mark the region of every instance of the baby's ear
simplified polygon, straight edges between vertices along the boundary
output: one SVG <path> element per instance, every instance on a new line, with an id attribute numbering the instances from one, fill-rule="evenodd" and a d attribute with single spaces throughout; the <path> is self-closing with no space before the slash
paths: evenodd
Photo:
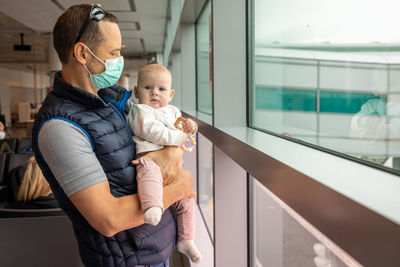
<path id="1" fill-rule="evenodd" d="M 138 89 L 136 85 L 134 88 L 134 94 L 136 98 L 139 98 Z"/>
<path id="2" fill-rule="evenodd" d="M 170 102 L 172 100 L 175 92 L 174 89 L 171 89 L 170 98 Z"/>

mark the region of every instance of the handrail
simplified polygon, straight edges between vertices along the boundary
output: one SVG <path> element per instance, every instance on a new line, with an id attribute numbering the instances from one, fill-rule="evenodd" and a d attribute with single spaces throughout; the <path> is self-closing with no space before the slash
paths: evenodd
<path id="1" fill-rule="evenodd" d="M 328 187 L 254 148 L 214 127 L 203 122 L 194 117 L 184 113 L 186 117 L 193 119 L 199 126 L 199 132 L 208 139 L 269 190 L 351 256 L 362 264 L 368 266 L 397 266 L 400 262 L 400 253 L 398 253 L 398 247 L 400 243 L 400 226 L 349 198 Z"/>

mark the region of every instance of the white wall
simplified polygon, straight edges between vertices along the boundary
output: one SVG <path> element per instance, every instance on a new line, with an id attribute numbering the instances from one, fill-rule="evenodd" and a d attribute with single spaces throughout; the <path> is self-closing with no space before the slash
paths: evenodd
<path id="1" fill-rule="evenodd" d="M 10 69 L 2 68 L 0 68 L 0 85 L 4 85 L 20 87 L 34 88 L 34 75 L 33 71 L 22 71 Z M 44 88 L 49 86 L 49 79 L 47 73 L 45 73 L 37 72 L 37 88 Z"/>
<path id="2" fill-rule="evenodd" d="M 10 126 L 11 120 L 11 113 L 18 113 L 18 102 L 41 103 L 45 98 L 49 84 L 49 77 L 47 73 L 36 72 L 36 91 L 35 88 L 35 80 L 33 71 L 23 71 L 4 68 L 0 68 L 0 81 L 1 103 L 1 111 L 6 117 L 7 124 Z"/>
<path id="3" fill-rule="evenodd" d="M 4 115 L 5 115 L 6 125 L 7 126 L 11 126 L 11 106 L 10 108 L 11 100 L 11 91 L 9 86 L 4 86 L 0 85 L 0 113 Z"/>

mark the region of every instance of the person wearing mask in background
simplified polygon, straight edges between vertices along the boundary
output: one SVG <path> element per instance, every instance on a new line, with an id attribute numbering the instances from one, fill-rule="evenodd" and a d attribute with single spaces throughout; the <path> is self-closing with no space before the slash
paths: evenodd
<path id="1" fill-rule="evenodd" d="M 126 103 L 132 92 L 114 85 L 119 79 L 123 69 L 123 58 L 120 53 L 121 49 L 121 35 L 116 16 L 102 10 L 99 6 L 82 4 L 69 7 L 58 19 L 53 29 L 53 43 L 62 64 L 62 71 L 56 74 L 54 80 L 54 90 L 48 94 L 35 120 L 32 133 L 33 147 L 36 159 L 60 206 L 70 217 L 78 243 L 81 259 L 85 266 L 168 266 L 168 260 L 174 248 L 176 226 L 170 207 L 176 201 L 194 196 L 193 187 L 193 180 L 189 172 L 182 169 L 182 149 L 174 147 L 170 147 L 146 154 L 147 159 L 155 161 L 160 167 L 164 179 L 163 198 L 164 212 L 160 222 L 157 226 L 145 224 L 137 192 L 136 171 L 131 162 L 135 159 L 135 147 L 125 120 L 125 112 L 129 111 L 129 107 Z M 100 93 L 104 87 L 122 93 L 122 98 L 113 99 L 112 94 L 101 98 Z"/>
<path id="2" fill-rule="evenodd" d="M 0 121 L 0 140 L 4 139 L 6 136 L 5 128 L 4 124 Z"/>

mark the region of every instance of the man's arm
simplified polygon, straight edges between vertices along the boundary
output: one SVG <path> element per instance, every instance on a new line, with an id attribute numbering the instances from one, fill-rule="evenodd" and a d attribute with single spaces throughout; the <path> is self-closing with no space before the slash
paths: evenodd
<path id="1" fill-rule="evenodd" d="M 112 236 L 121 231 L 143 224 L 143 216 L 137 194 L 116 198 L 111 194 L 109 184 L 105 174 L 92 149 L 88 138 L 80 129 L 69 123 L 61 120 L 50 120 L 44 124 L 39 133 L 39 146 L 43 156 L 63 190 L 68 195 L 75 206 L 93 227 L 105 236 Z M 193 196 L 193 181 L 189 172 L 183 171 L 181 167 L 182 161 L 180 152 L 173 154 L 168 148 L 165 152 L 159 151 L 155 154 L 160 161 L 166 162 L 170 161 L 169 165 L 161 168 L 174 175 L 169 181 L 169 185 L 164 188 L 164 206 L 168 207 L 173 203 L 181 199 Z"/>
<path id="2" fill-rule="evenodd" d="M 116 198 L 110 194 L 109 182 L 105 181 L 84 189 L 70 196 L 70 199 L 90 224 L 98 231 L 104 235 L 110 237 L 121 231 L 144 224 L 142 209 L 141 211 L 140 201 L 137 194 L 129 195 L 118 198 Z M 178 200 L 194 196 L 193 187 L 193 180 L 188 171 L 181 170 L 175 179 L 168 185 L 163 188 L 163 203 L 165 210 Z"/>
<path id="3" fill-rule="evenodd" d="M 163 181 L 164 185 L 168 185 L 170 183 L 178 176 L 178 171 L 182 170 L 183 160 L 183 151 L 181 148 L 174 146 L 166 146 L 164 149 L 147 153 L 143 157 L 147 159 L 155 162 L 160 168 L 163 177 Z M 138 158 L 134 160 L 133 159 L 132 164 L 137 165 L 140 163 Z M 170 160 L 174 158 L 176 160 Z"/>

